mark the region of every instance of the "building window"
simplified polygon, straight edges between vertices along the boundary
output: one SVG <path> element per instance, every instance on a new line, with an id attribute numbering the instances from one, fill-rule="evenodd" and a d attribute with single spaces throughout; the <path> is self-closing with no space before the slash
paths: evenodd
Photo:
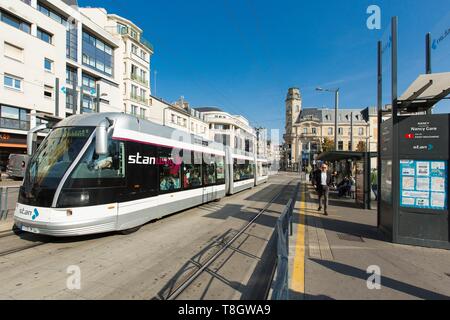
<path id="1" fill-rule="evenodd" d="M 131 71 L 131 75 L 133 76 L 137 76 L 138 74 L 138 70 L 139 70 L 137 66 L 133 65 L 132 64 Z"/>
<path id="2" fill-rule="evenodd" d="M 74 102 L 74 95 L 72 90 L 67 89 L 66 94 L 66 108 L 72 110 L 73 110 L 75 105 Z"/>
<path id="3" fill-rule="evenodd" d="M 140 116 L 142 119 L 146 119 L 146 109 L 142 108 L 140 110 Z"/>
<path id="4" fill-rule="evenodd" d="M 52 34 L 49 33 L 42 29 L 38 28 L 37 31 L 37 37 L 47 43 L 52 44 Z"/>
<path id="5" fill-rule="evenodd" d="M 22 79 L 12 76 L 8 75 L 4 75 L 4 85 L 5 87 L 17 90 L 22 90 Z"/>
<path id="6" fill-rule="evenodd" d="M 138 53 L 138 47 L 136 45 L 132 44 L 131 49 L 131 51 L 132 53 L 137 55 Z"/>
<path id="7" fill-rule="evenodd" d="M 137 33 L 134 29 L 131 29 L 130 34 L 132 38 L 137 39 L 138 34 Z"/>
<path id="8" fill-rule="evenodd" d="M 317 128 L 312 128 L 312 134 L 315 135 L 317 134 Z"/>
<path id="9" fill-rule="evenodd" d="M 359 136 L 363 136 L 364 134 L 364 128 L 359 128 L 358 131 Z"/>
<path id="10" fill-rule="evenodd" d="M 117 33 L 123 35 L 128 33 L 128 28 L 127 26 L 120 23 L 117 23 Z"/>
<path id="11" fill-rule="evenodd" d="M 65 25 L 67 24 L 67 20 L 64 17 L 48 7 L 44 5 L 40 2 L 38 0 L 37 7 L 38 11 L 49 17 L 59 23 Z"/>
<path id="12" fill-rule="evenodd" d="M 48 85 L 44 86 L 44 96 L 47 98 L 52 98 L 53 96 L 53 87 L 47 86 Z"/>
<path id="13" fill-rule="evenodd" d="M 69 66 L 66 66 L 66 83 L 73 86 L 74 85 L 76 86 L 78 81 L 77 80 L 77 71 L 76 69 Z"/>
<path id="14" fill-rule="evenodd" d="M 340 135 L 344 135 L 344 129 L 342 128 L 338 128 L 338 134 Z"/>
<path id="15" fill-rule="evenodd" d="M 82 63 L 87 66 L 107 75 L 112 76 L 113 74 L 113 49 L 102 41 L 84 31 L 83 32 L 83 46 L 82 50 L 83 52 L 82 59 L 83 59 Z"/>
<path id="16" fill-rule="evenodd" d="M 0 10 L 0 21 L 1 21 L 11 26 L 16 28 L 29 34 L 31 33 L 31 24 L 28 23 L 24 21 L 19 18 L 12 15 L 4 11 Z"/>
<path id="17" fill-rule="evenodd" d="M 141 57 L 143 60 L 147 60 L 147 56 L 146 51 L 145 53 L 142 49 L 141 51 Z"/>
<path id="18" fill-rule="evenodd" d="M 23 62 L 23 49 L 9 43 L 5 42 L 4 45 L 4 56 L 18 61 Z"/>
<path id="19" fill-rule="evenodd" d="M 308 134 L 308 128 L 304 128 L 303 131 L 304 134 Z"/>
<path id="20" fill-rule="evenodd" d="M 90 76 L 83 73 L 82 78 L 82 84 L 83 90 L 84 92 L 88 92 L 89 94 L 94 95 L 96 94 L 96 79 Z"/>
<path id="21" fill-rule="evenodd" d="M 334 134 L 334 129 L 330 127 L 329 129 L 328 127 L 328 135 L 331 136 Z"/>
<path id="22" fill-rule="evenodd" d="M 68 27 L 66 33 L 66 57 L 74 61 L 78 61 L 78 30 L 77 25 L 75 21 L 73 21 Z"/>
<path id="23" fill-rule="evenodd" d="M 82 103 L 82 113 L 91 113 L 95 111 L 95 106 L 94 99 L 93 97 L 89 95 L 83 94 Z"/>
<path id="24" fill-rule="evenodd" d="M 343 141 L 339 141 L 338 144 L 338 149 L 339 151 L 343 151 L 344 142 Z"/>
<path id="25" fill-rule="evenodd" d="M 52 72 L 53 70 L 53 61 L 47 58 L 45 58 L 44 61 L 44 69 L 47 71 Z"/>
<path id="26" fill-rule="evenodd" d="M 28 113 L 29 111 L 24 109 L 2 105 L 0 107 L 0 127 L 8 129 L 13 129 L 24 130 L 28 131 L 30 128 Z"/>
<path id="27" fill-rule="evenodd" d="M 134 105 L 132 105 L 131 108 L 131 114 L 135 116 L 137 116 L 138 112 L 138 107 Z"/>
<path id="28" fill-rule="evenodd" d="M 352 151 L 352 144 L 351 140 L 348 144 L 348 150 L 351 151 Z"/>
<path id="29" fill-rule="evenodd" d="M 175 124 L 176 122 L 176 118 L 175 114 L 171 114 L 171 122 Z"/>

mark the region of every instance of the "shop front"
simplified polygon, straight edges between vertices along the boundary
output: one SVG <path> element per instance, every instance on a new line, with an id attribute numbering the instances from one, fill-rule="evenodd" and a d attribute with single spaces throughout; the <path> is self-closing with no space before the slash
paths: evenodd
<path id="1" fill-rule="evenodd" d="M 26 138 L 26 134 L 23 135 L 19 134 L 4 133 L 0 133 L 0 167 L 3 172 L 5 171 L 8 160 L 10 154 L 26 154 L 27 152 Z"/>

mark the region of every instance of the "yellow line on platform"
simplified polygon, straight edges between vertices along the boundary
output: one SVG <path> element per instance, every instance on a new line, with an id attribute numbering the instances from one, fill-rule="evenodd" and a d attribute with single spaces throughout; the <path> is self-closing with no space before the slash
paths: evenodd
<path id="1" fill-rule="evenodd" d="M 306 206 L 305 199 L 305 189 L 303 188 L 301 195 L 300 207 L 299 216 L 299 222 L 297 230 L 297 235 L 295 253 L 293 270 L 292 281 L 291 287 L 293 291 L 301 294 L 305 294 L 305 210 Z"/>

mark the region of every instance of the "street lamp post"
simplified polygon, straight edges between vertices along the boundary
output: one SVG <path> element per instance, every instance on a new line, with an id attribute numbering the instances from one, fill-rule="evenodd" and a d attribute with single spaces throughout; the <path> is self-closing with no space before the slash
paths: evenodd
<path id="1" fill-rule="evenodd" d="M 338 114 L 339 106 L 340 90 L 339 88 L 335 89 L 324 89 L 320 87 L 316 88 L 316 91 L 327 92 L 331 92 L 335 93 L 335 151 L 339 150 L 338 149 Z"/>

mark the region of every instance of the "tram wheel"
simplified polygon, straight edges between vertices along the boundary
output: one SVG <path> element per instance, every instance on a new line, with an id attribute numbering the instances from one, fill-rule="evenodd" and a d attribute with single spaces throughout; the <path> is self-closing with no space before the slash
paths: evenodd
<path id="1" fill-rule="evenodd" d="M 138 231 L 142 226 L 138 226 L 136 227 L 124 230 L 119 231 L 118 233 L 122 235 L 129 235 L 134 233 Z"/>

